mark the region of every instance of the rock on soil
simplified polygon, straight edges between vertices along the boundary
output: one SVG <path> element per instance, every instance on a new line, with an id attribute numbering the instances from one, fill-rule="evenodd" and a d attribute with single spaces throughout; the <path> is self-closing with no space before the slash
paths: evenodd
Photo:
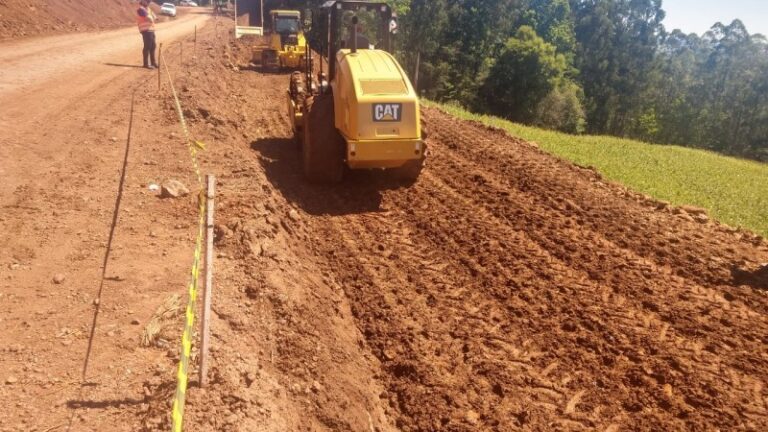
<path id="1" fill-rule="evenodd" d="M 694 215 L 705 215 L 707 214 L 707 210 L 702 208 L 697 207 L 688 205 L 685 205 L 680 207 L 682 210 L 689 214 Z"/>
<path id="2" fill-rule="evenodd" d="M 189 190 L 184 184 L 179 181 L 171 179 L 165 182 L 162 186 L 161 193 L 161 197 L 166 198 L 177 198 L 189 195 Z"/>

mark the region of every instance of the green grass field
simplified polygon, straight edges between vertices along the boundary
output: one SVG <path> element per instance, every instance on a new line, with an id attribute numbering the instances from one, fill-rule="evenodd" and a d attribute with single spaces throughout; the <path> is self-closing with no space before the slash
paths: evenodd
<path id="1" fill-rule="evenodd" d="M 625 185 L 634 190 L 677 205 L 686 204 L 706 208 L 713 217 L 731 226 L 747 228 L 768 238 L 768 164 L 728 157 L 712 152 L 676 146 L 650 144 L 632 140 L 606 136 L 576 136 L 525 126 L 494 117 L 474 114 L 456 106 L 424 101 L 424 105 L 436 107 L 459 118 L 478 121 L 488 125 L 504 129 L 514 136 L 537 143 L 541 149 L 580 165 L 594 167 L 606 178 Z"/>

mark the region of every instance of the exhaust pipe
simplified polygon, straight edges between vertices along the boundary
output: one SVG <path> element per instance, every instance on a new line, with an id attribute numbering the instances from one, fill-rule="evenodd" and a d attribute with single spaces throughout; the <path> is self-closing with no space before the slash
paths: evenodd
<path id="1" fill-rule="evenodd" d="M 356 53 L 357 51 L 357 29 L 358 23 L 359 21 L 357 16 L 355 15 L 352 19 L 352 23 L 351 34 L 352 42 L 351 53 Z"/>

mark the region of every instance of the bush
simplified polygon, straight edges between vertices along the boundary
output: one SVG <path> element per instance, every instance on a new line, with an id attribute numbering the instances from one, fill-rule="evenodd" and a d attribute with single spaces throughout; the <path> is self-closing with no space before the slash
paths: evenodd
<path id="1" fill-rule="evenodd" d="M 581 101 L 581 88 L 566 77 L 569 68 L 568 63 L 563 55 L 557 53 L 556 47 L 542 39 L 530 26 L 521 26 L 514 37 L 508 40 L 497 60 L 490 68 L 488 75 L 481 88 L 481 94 L 486 103 L 484 108 L 492 113 L 514 121 L 530 124 L 572 133 L 582 133 L 585 128 L 585 116 Z"/>
<path id="2" fill-rule="evenodd" d="M 576 134 L 582 134 L 585 130 L 586 124 L 585 115 L 580 96 L 581 90 L 577 85 L 571 82 L 568 82 L 563 85 L 555 88 L 544 98 L 540 101 L 536 109 L 536 116 L 535 125 L 545 128 L 558 130 L 564 132 Z"/>
<path id="3" fill-rule="evenodd" d="M 555 46 L 545 42 L 530 26 L 521 26 L 514 37 L 508 40 L 496 62 L 491 68 L 487 78 L 483 84 L 481 92 L 487 102 L 487 106 L 492 113 L 520 122 L 533 123 L 536 118 L 536 107 L 558 84 L 563 77 L 567 67 L 565 57 L 557 54 Z"/>

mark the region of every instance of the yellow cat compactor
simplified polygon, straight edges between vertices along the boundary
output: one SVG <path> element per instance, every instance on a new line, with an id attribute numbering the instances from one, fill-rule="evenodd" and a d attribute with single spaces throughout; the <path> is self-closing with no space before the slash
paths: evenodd
<path id="1" fill-rule="evenodd" d="M 321 55 L 317 77 L 313 76 L 314 61 L 310 49 L 305 57 L 307 73 L 295 72 L 291 78 L 289 92 L 289 108 L 295 134 L 302 144 L 303 172 L 311 182 L 334 183 L 342 179 L 345 169 L 388 169 L 398 178 L 411 182 L 417 179 L 422 169 L 426 150 L 422 137 L 418 98 L 405 72 L 391 54 L 392 36 L 397 32 L 397 23 L 390 7 L 382 2 L 350 1 L 326 1 L 322 6 L 320 19 L 314 21 L 323 30 L 321 45 L 315 48 Z M 323 63 L 327 64 L 327 76 L 323 69 Z"/>
<path id="2" fill-rule="evenodd" d="M 299 11 L 291 10 L 271 10 L 270 15 L 270 27 L 269 44 L 266 49 L 262 48 L 254 50 L 254 58 L 260 58 L 262 66 L 266 70 L 283 69 L 300 69 L 305 63 L 307 45 L 301 22 L 301 15 Z"/>

